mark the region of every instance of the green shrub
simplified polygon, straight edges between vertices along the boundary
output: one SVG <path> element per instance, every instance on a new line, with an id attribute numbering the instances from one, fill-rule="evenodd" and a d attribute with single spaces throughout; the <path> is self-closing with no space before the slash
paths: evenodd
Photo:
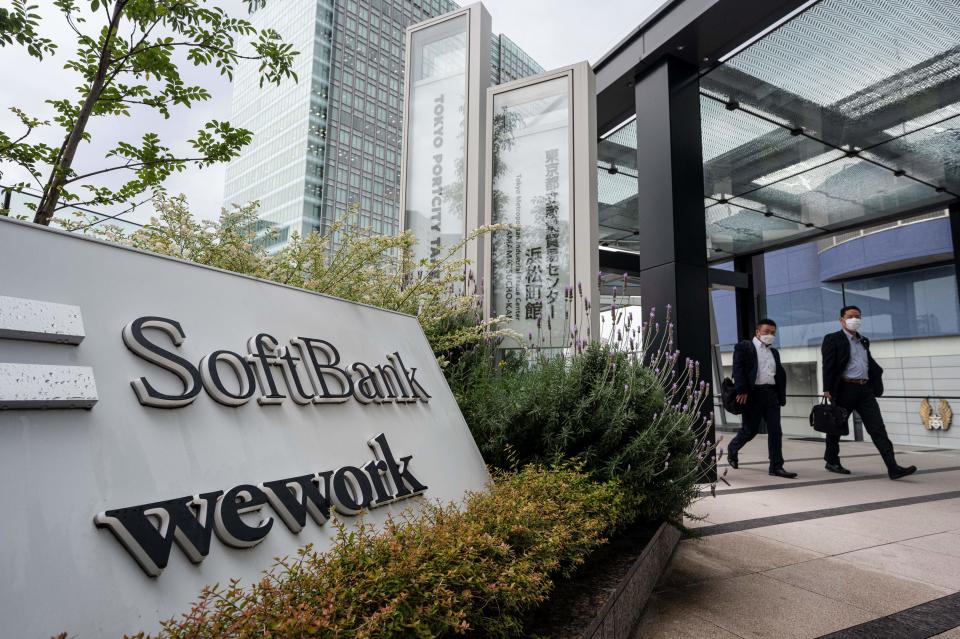
<path id="1" fill-rule="evenodd" d="M 459 405 L 486 462 L 501 469 L 532 463 L 552 464 L 560 460 L 580 459 L 584 469 L 601 481 L 620 480 L 637 515 L 650 521 L 676 520 L 698 495 L 704 460 L 712 454 L 712 448 L 698 438 L 699 408 L 705 389 L 695 365 L 689 362 L 676 374 L 676 354 L 668 351 L 669 339 L 649 354 L 625 352 L 616 345 L 582 344 L 565 357 L 536 354 L 529 363 L 524 357 L 482 348 L 458 360 L 446 373 Z"/>
<path id="2" fill-rule="evenodd" d="M 461 506 L 428 504 L 421 512 L 390 521 L 384 530 L 340 528 L 330 552 L 318 554 L 307 547 L 293 559 L 281 560 L 260 582 L 246 589 L 237 583 L 206 589 L 190 612 L 180 619 L 167 622 L 159 636 L 168 639 L 324 637 L 331 639 L 347 638 L 436 637 L 467 634 L 494 637 L 523 637 L 523 616 L 547 597 L 556 577 L 568 574 L 620 524 L 624 513 L 618 482 L 597 483 L 570 465 L 549 470 L 532 466 L 515 473 L 498 473 L 489 491 L 469 495 Z"/>
<path id="3" fill-rule="evenodd" d="M 288 243 L 274 253 L 267 253 L 262 242 L 271 238 L 271 232 L 258 233 L 257 203 L 222 211 L 217 222 L 195 219 L 184 197 L 158 197 L 153 202 L 158 215 L 142 228 L 127 236 L 115 225 L 90 226 L 91 220 L 59 220 L 62 226 L 125 245 L 316 292 L 416 316 L 442 366 L 445 354 L 472 347 L 491 337 L 520 338 L 516 333 L 502 328 L 503 318 L 483 319 L 481 299 L 476 290 L 467 290 L 464 280 L 470 266 L 462 256 L 464 245 L 498 226 L 482 227 L 457 244 L 448 248 L 433 262 L 412 257 L 416 239 L 409 230 L 396 235 L 380 235 L 354 225 L 355 211 L 333 222 L 325 233 L 292 234 Z"/>

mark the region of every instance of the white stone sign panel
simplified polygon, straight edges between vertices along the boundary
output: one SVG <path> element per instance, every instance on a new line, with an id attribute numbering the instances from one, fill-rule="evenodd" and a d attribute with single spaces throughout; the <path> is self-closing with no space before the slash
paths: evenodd
<path id="1" fill-rule="evenodd" d="M 416 318 L 0 218 L 1 299 L 55 314 L 68 310 L 83 325 L 54 326 L 55 333 L 83 339 L 50 339 L 22 321 L 0 338 L 0 370 L 34 372 L 23 387 L 3 376 L 0 392 L 20 399 L 0 411 L 1 512 L 0 605 L 4 637 L 47 637 L 62 632 L 83 638 L 158 630 L 160 620 L 184 613 L 203 586 L 237 577 L 250 584 L 280 556 L 290 555 L 307 543 L 323 550 L 332 540 L 331 518 L 381 524 L 387 516 L 429 500 L 458 501 L 467 490 L 481 490 L 489 478 L 481 457 Z M 81 375 L 87 383 L 71 404 L 43 381 L 47 373 Z"/>

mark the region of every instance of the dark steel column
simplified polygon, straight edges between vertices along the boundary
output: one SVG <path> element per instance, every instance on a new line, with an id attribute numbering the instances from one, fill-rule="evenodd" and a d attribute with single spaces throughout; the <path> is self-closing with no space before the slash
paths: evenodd
<path id="1" fill-rule="evenodd" d="M 735 292 L 736 302 L 738 339 L 749 339 L 754 333 L 756 322 L 766 315 L 765 301 L 766 291 L 764 257 L 762 253 L 758 255 L 742 256 L 734 259 L 734 270 L 748 274 L 749 284 L 747 288 L 737 288 Z"/>
<path id="2" fill-rule="evenodd" d="M 949 212 L 954 260 L 954 264 L 956 275 L 956 281 L 958 289 L 958 299 L 960 299 L 960 201 L 955 201 L 949 207 Z"/>
<path id="3" fill-rule="evenodd" d="M 637 149 L 639 238 L 639 264 L 642 300 L 645 308 L 656 308 L 661 318 L 668 304 L 672 307 L 678 347 L 684 359 L 688 357 L 700 362 L 702 378 L 710 379 L 711 358 L 708 266 L 707 268 L 698 77 L 696 66 L 674 58 L 669 58 L 643 76 L 636 79 L 635 94 L 638 145 Z M 703 405 L 712 412 L 712 396 Z"/>

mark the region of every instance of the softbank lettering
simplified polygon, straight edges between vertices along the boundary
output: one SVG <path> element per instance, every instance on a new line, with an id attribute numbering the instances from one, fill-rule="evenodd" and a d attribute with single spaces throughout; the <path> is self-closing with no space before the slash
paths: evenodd
<path id="1" fill-rule="evenodd" d="M 398 351 L 385 356 L 389 363 L 373 365 L 359 362 L 340 367 L 340 354 L 333 344 L 323 339 L 300 337 L 289 340 L 299 357 L 288 346 L 281 346 L 276 338 L 264 332 L 248 339 L 246 356 L 227 350 L 217 350 L 202 358 L 198 366 L 151 341 L 143 331 L 149 328 L 161 330 L 178 348 L 187 337 L 180 323 L 174 320 L 160 317 L 140 317 L 123 328 L 123 341 L 134 354 L 173 373 L 183 385 L 183 391 L 175 395 L 159 392 L 144 376 L 130 383 L 142 405 L 163 408 L 178 408 L 191 404 L 203 389 L 216 401 L 227 406 L 240 406 L 247 403 L 259 389 L 258 404 L 263 405 L 280 404 L 288 397 L 280 392 L 276 372 L 281 370 L 289 397 L 299 405 L 347 402 L 352 398 L 363 404 L 390 402 L 429 402 L 430 396 L 416 379 L 416 367 L 407 369 Z M 231 370 L 235 379 L 228 383 L 222 378 L 219 365 L 222 361 Z"/>
<path id="2" fill-rule="evenodd" d="M 251 484 L 101 512 L 93 518 L 97 527 L 109 529 L 149 577 L 159 576 L 167 564 L 174 541 L 191 561 L 198 564 L 208 555 L 213 532 L 224 544 L 236 548 L 250 548 L 262 542 L 274 526 L 274 518 L 263 512 L 268 505 L 290 531 L 298 534 L 306 525 L 308 516 L 321 527 L 330 517 L 332 508 L 339 514 L 353 515 L 423 493 L 427 488 L 410 471 L 411 454 L 397 459 L 383 432 L 367 442 L 373 453 L 373 459 L 355 467 L 350 465 L 257 484 Z M 273 336 L 263 332 L 248 339 L 246 355 L 227 350 L 215 350 L 195 364 L 150 338 L 165 334 L 178 349 L 188 337 L 178 321 L 161 317 L 141 317 L 127 324 L 121 333 L 128 350 L 174 375 L 183 386 L 178 394 L 163 393 L 144 376 L 130 382 L 141 405 L 172 410 L 192 404 L 203 390 L 217 403 L 236 408 L 248 403 L 255 394 L 261 407 L 283 403 L 288 397 L 299 406 L 354 401 L 364 404 L 429 402 L 430 396 L 416 378 L 417 367 L 407 367 L 398 351 L 386 356 L 387 363 L 341 365 L 341 355 L 331 342 L 318 338 L 296 337 L 285 347 Z M 223 367 L 230 371 L 224 379 Z M 152 336 L 144 332 L 154 328 Z"/>

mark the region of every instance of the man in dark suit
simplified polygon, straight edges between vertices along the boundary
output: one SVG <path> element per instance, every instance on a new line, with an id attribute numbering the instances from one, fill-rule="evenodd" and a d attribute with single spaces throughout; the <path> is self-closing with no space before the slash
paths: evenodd
<path id="1" fill-rule="evenodd" d="M 850 412 L 856 410 L 887 467 L 889 478 L 898 479 L 916 472 L 916 466 L 900 467 L 896 461 L 893 446 L 887 434 L 880 409 L 876 398 L 883 395 L 882 370 L 869 352 L 869 341 L 859 333 L 861 322 L 861 310 L 855 306 L 844 306 L 840 312 L 841 331 L 826 335 L 822 343 L 823 379 L 824 397 Z M 842 474 L 851 474 L 841 463 L 839 456 L 840 435 L 826 436 L 825 462 L 827 471 Z"/>
<path id="2" fill-rule="evenodd" d="M 758 322 L 753 340 L 743 340 L 736 345 L 733 358 L 733 378 L 737 394 L 736 402 L 743 405 L 741 429 L 728 446 L 728 462 L 733 469 L 739 468 L 738 454 L 744 445 L 755 437 L 763 420 L 767 424 L 768 436 L 769 475 L 794 479 L 798 474 L 784 470 L 780 408 L 786 404 L 786 374 L 781 364 L 778 350 L 772 347 L 776 333 L 776 323 L 769 319 L 763 319 Z"/>

